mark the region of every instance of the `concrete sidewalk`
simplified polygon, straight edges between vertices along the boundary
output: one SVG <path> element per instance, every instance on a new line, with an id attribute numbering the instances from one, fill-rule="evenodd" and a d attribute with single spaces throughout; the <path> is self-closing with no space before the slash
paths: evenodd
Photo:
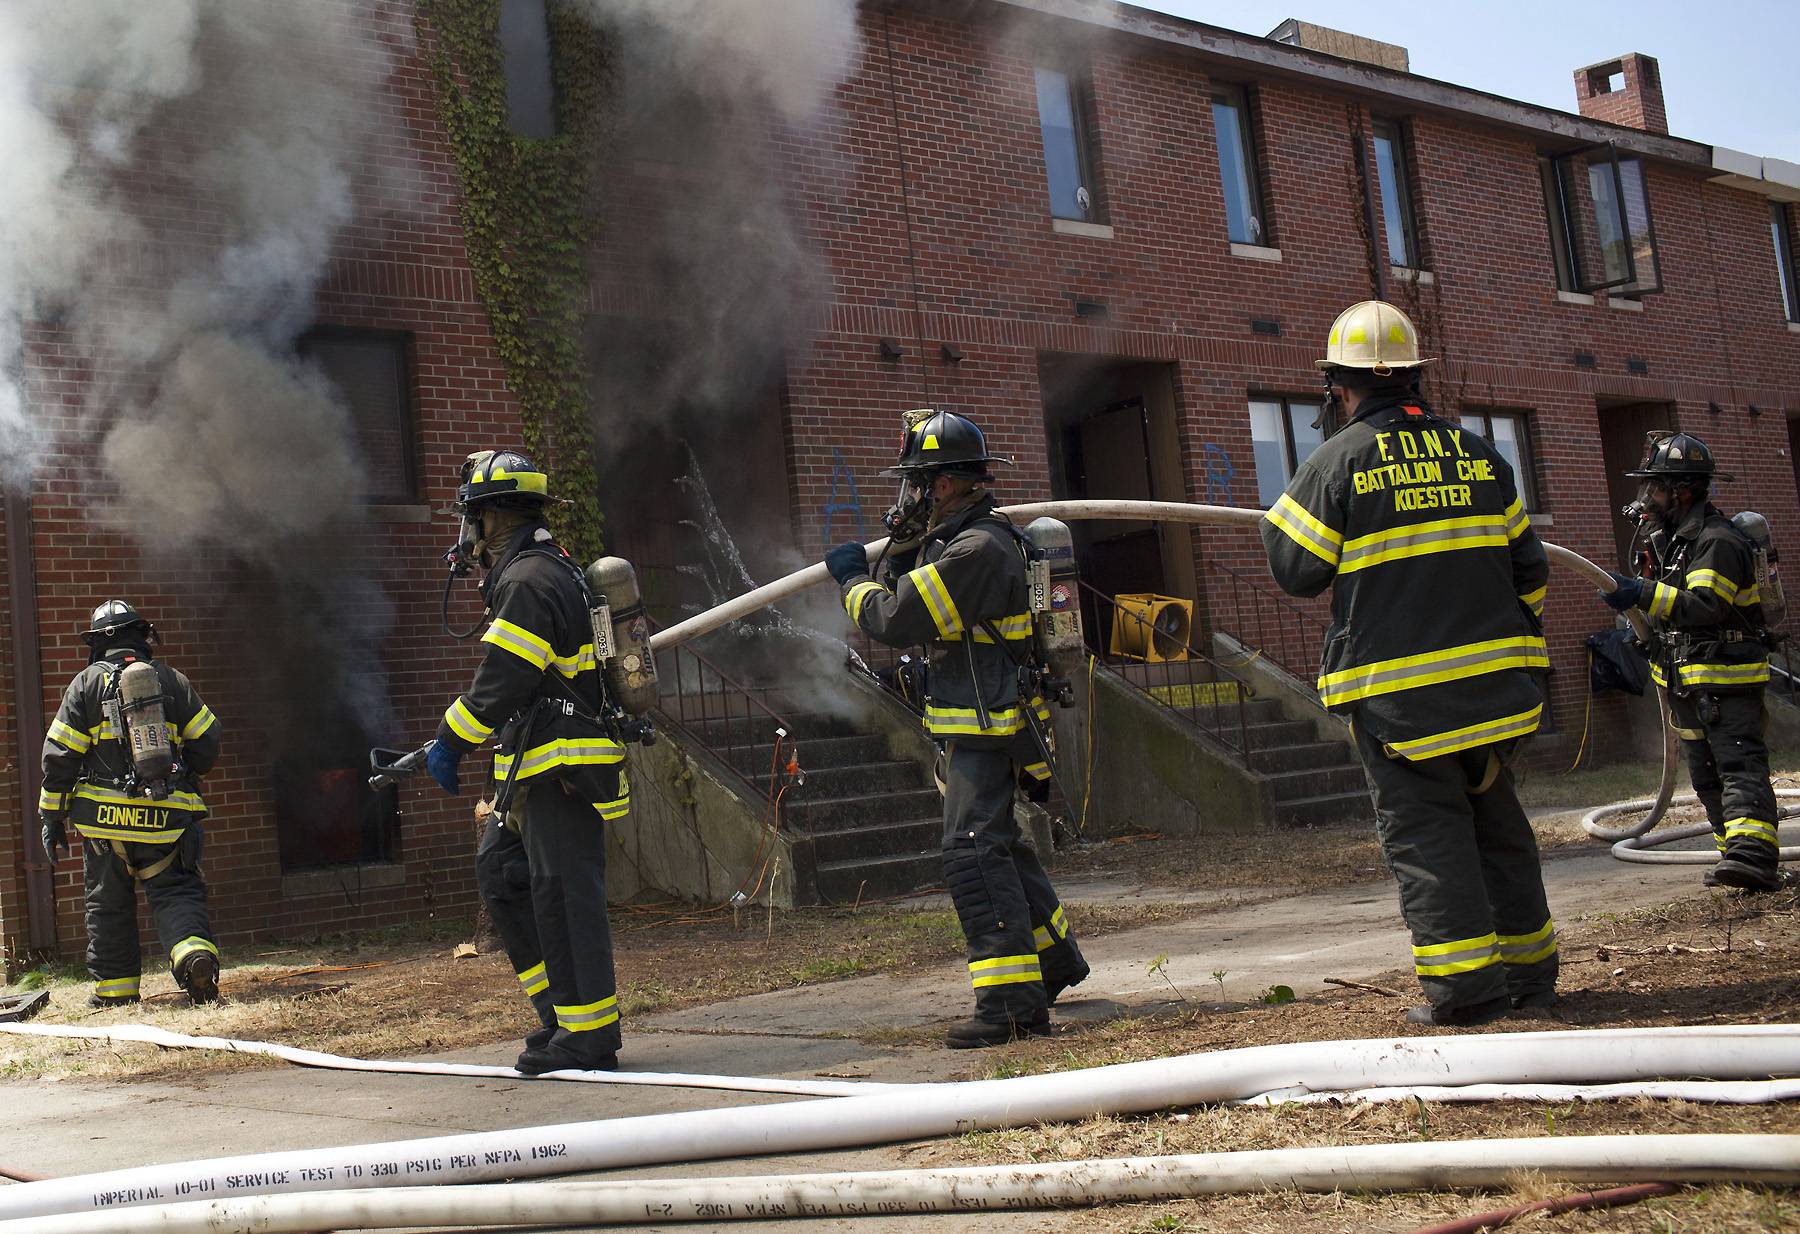
<path id="1" fill-rule="evenodd" d="M 9 1118 L 0 1145 L 0 1167 L 47 1175 L 67 1175 L 179 1160 L 442 1135 L 767 1102 L 767 1096 L 682 1089 L 337 1073 L 296 1068 L 142 1084 L 17 1080 L 0 1083 Z M 1168 984 L 1148 966 L 1167 954 L 1166 974 L 1189 1000 L 1203 1004 L 1220 997 L 1211 972 L 1224 969 L 1224 998 L 1252 1001 L 1271 985 L 1285 983 L 1301 995 L 1324 988 L 1324 978 L 1364 979 L 1405 966 L 1408 950 L 1392 883 L 1384 882 L 1269 900 L 1082 942 L 1094 972 L 1057 1010 L 1063 1019 L 1108 1018 L 1172 1000 Z M 799 1077 L 833 1076 L 900 1082 L 941 1080 L 965 1074 L 978 1057 L 930 1046 L 867 1045 L 852 1037 L 872 1030 L 921 1026 L 966 1015 L 969 995 L 957 971 L 872 977 L 760 995 L 644 1018 L 627 1025 L 625 1064 L 636 1070 Z M 1554 915 L 1565 922 L 1589 912 L 1663 903 L 1702 893 L 1695 868 L 1620 864 L 1599 845 L 1550 851 L 1544 866 Z M 917 1161 L 904 1145 L 731 1161 L 632 1168 L 627 1177 L 721 1176 L 907 1167 Z M 986 1214 L 974 1217 L 884 1218 L 883 1229 L 1001 1231 L 1080 1228 L 1079 1214 Z M 1061 889 L 1067 903 L 1171 898 L 1160 889 L 1075 883 Z M 458 1052 L 455 1060 L 509 1066 L 518 1042 Z M 829 1220 L 791 1222 L 791 1228 L 815 1231 L 872 1227 Z"/>

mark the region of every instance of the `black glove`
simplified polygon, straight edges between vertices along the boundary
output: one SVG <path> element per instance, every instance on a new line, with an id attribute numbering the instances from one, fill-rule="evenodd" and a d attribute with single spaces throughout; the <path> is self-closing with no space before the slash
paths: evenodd
<path id="1" fill-rule="evenodd" d="M 1642 578 L 1628 576 L 1608 571 L 1616 585 L 1616 590 L 1609 592 L 1602 592 L 1601 597 L 1607 605 L 1616 611 L 1623 613 L 1639 604 L 1644 582 Z"/>
<path id="2" fill-rule="evenodd" d="M 46 856 L 54 863 L 59 857 L 58 850 L 67 850 L 66 818 L 62 815 L 45 813 L 40 816 L 40 836 Z"/>
<path id="3" fill-rule="evenodd" d="M 840 586 L 859 576 L 868 575 L 868 559 L 864 548 L 860 543 L 848 542 L 830 549 L 825 556 L 826 569 Z"/>

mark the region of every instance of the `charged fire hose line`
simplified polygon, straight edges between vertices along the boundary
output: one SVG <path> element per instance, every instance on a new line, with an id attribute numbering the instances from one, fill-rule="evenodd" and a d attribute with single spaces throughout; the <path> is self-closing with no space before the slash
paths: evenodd
<path id="1" fill-rule="evenodd" d="M 1008 1079 L 911 1086 L 863 1096 L 711 1109 L 372 1144 L 230 1157 L 119 1170 L 0 1188 L 0 1220 L 259 1194 L 484 1182 L 669 1163 L 841 1148 L 1222 1102 L 1279 1089 L 1344 1090 L 1377 1086 L 1436 1085 L 1453 1076 L 1467 1083 L 1605 1083 L 1670 1076 L 1752 1079 L 1792 1075 L 1800 1058 L 1800 1025 L 1566 1031 L 1281 1044 Z"/>
<path id="2" fill-rule="evenodd" d="M 183 1034 L 148 1025 L 85 1028 L 58 1024 L 0 1023 L 0 1033 L 37 1037 L 143 1043 L 161 1047 L 221 1051 L 272 1057 L 305 1067 L 362 1072 L 489 1078 L 515 1080 L 524 1078 L 512 1067 L 465 1064 L 367 1060 L 258 1041 Z M 911 1086 L 858 1081 L 828 1081 L 650 1072 L 565 1071 L 548 1073 L 536 1079 L 633 1086 L 678 1087 L 817 1097 L 857 1096 Z"/>
<path id="3" fill-rule="evenodd" d="M 0 1224 L 0 1234 L 218 1234 L 225 1231 L 290 1234 L 321 1229 L 653 1224 L 695 1221 L 766 1220 L 774 1217 L 889 1216 L 908 1213 L 983 1212 L 1167 1200 L 1278 1189 L 1314 1192 L 1424 1190 L 1504 1186 L 1525 1171 L 1576 1183 L 1639 1181 L 1792 1185 L 1800 1181 L 1800 1135 L 1610 1135 L 1400 1143 L 1084 1160 L 1067 1163 L 710 1179 L 637 1180 L 464 1187 L 418 1187 L 190 1201 L 144 1209 L 87 1213 Z"/>
<path id="4" fill-rule="evenodd" d="M 1318 1092 L 1302 1089 L 1287 1089 L 1261 1094 L 1235 1104 L 1269 1106 L 1365 1103 L 1374 1104 L 1419 1101 L 1431 1103 L 1523 1102 L 1566 1105 L 1573 1102 L 1648 1099 L 1751 1105 L 1800 1100 L 1800 1079 L 1775 1080 L 1703 1081 L 1691 1080 L 1637 1082 L 1594 1085 L 1544 1084 L 1498 1084 L 1390 1087 Z"/>

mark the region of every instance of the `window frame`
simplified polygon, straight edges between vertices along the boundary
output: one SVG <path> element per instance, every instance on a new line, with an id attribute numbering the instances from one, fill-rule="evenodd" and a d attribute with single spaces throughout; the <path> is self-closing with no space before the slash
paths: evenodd
<path id="1" fill-rule="evenodd" d="M 1422 249 L 1412 188 L 1413 168 L 1409 125 L 1403 120 L 1373 116 L 1370 135 L 1377 194 L 1381 202 L 1384 239 L 1388 246 L 1389 265 L 1410 270 L 1427 270 Z M 1397 199 L 1399 229 L 1409 260 L 1397 260 L 1393 251 L 1392 240 L 1393 225 L 1389 220 L 1389 210 L 1395 203 L 1388 201 L 1387 178 L 1382 173 L 1379 143 L 1384 140 L 1388 141 L 1394 191 Z"/>
<path id="2" fill-rule="evenodd" d="M 1467 406 L 1459 413 L 1459 425 L 1466 430 L 1475 432 L 1498 451 L 1500 447 L 1491 435 L 1492 422 L 1496 419 L 1504 419 L 1515 423 L 1520 456 L 1519 466 L 1514 468 L 1516 488 L 1524 509 L 1529 514 L 1544 512 L 1537 480 L 1537 451 L 1533 435 L 1533 414 L 1531 410 L 1505 407 Z M 1483 421 L 1479 428 L 1473 421 Z"/>
<path id="3" fill-rule="evenodd" d="M 555 41 L 551 23 L 550 0 L 499 0 L 496 39 L 500 54 L 507 129 L 513 136 L 527 140 L 541 140 L 556 137 L 562 130 L 555 70 Z M 520 86 L 541 69 L 543 75 L 541 99 L 534 93 L 528 101 Z M 540 18 L 542 35 L 538 38 Z"/>
<path id="4" fill-rule="evenodd" d="M 1800 323 L 1800 263 L 1796 259 L 1795 239 L 1797 211 L 1791 203 L 1770 201 L 1771 235 L 1775 250 L 1778 284 L 1781 294 L 1785 319 L 1788 323 Z"/>
<path id="5" fill-rule="evenodd" d="M 406 490 L 403 495 L 368 493 L 363 502 L 372 506 L 421 504 L 421 496 L 414 402 L 415 340 L 411 331 L 316 324 L 298 338 L 294 345 L 297 354 L 317 367 L 329 381 L 330 374 L 313 349 L 315 344 L 325 341 L 367 343 L 374 342 L 389 343 L 394 347 L 398 361 L 396 375 L 396 429 L 401 445 L 399 467 Z M 362 443 L 360 422 L 351 409 L 360 447 Z"/>
<path id="6" fill-rule="evenodd" d="M 1108 220 L 1100 178 L 1098 126 L 1090 66 L 1075 66 L 1067 61 L 1045 60 L 1034 64 L 1035 107 L 1038 115 L 1040 142 L 1045 168 L 1047 198 L 1051 217 L 1069 222 L 1103 224 Z M 1089 199 L 1086 211 L 1078 215 L 1059 212 L 1054 185 L 1050 179 L 1050 149 L 1043 111 L 1044 74 L 1055 74 L 1063 80 L 1072 122 L 1071 131 L 1079 190 L 1086 190 Z"/>
<path id="7" fill-rule="evenodd" d="M 1603 290 L 1613 297 L 1633 299 L 1663 291 L 1660 255 L 1643 160 L 1635 156 L 1620 157 L 1616 144 L 1610 141 L 1540 158 L 1540 173 L 1544 179 L 1546 207 L 1559 289 L 1589 294 Z M 1610 169 L 1609 184 L 1615 207 L 1612 213 L 1623 242 L 1621 249 L 1625 271 L 1622 277 L 1607 277 L 1607 256 L 1598 200 L 1592 200 L 1595 242 L 1599 244 L 1600 278 L 1590 282 L 1583 275 L 1586 252 L 1568 187 L 1569 177 L 1578 167 L 1586 172 L 1590 185 L 1601 162 L 1590 157 L 1604 150 L 1604 166 Z M 1644 240 L 1655 271 L 1655 282 L 1643 283 L 1636 252 L 1638 233 L 1632 225 L 1632 201 L 1641 206 Z M 1625 166 L 1632 167 L 1635 195 L 1627 192 Z"/>
<path id="8" fill-rule="evenodd" d="M 1263 391 L 1252 391 L 1245 400 L 1246 417 L 1252 443 L 1252 473 L 1256 479 L 1258 503 L 1265 506 L 1273 503 L 1263 501 L 1263 478 L 1256 464 L 1256 436 L 1253 410 L 1256 404 L 1275 404 L 1280 408 L 1279 422 L 1284 473 L 1277 492 L 1285 491 L 1304 461 L 1298 455 L 1294 422 L 1295 405 L 1310 409 L 1316 417 L 1323 412 L 1324 400 L 1319 394 L 1302 395 Z M 1321 430 L 1319 443 L 1313 449 L 1323 445 L 1325 438 Z"/>
<path id="9" fill-rule="evenodd" d="M 1209 91 L 1209 108 L 1213 123 L 1222 201 L 1225 207 L 1228 241 L 1258 247 L 1277 247 L 1278 243 L 1269 213 L 1267 196 L 1262 181 L 1262 162 L 1255 132 L 1252 91 L 1246 83 L 1212 82 Z M 1219 111 L 1222 106 L 1231 108 L 1236 116 L 1237 151 L 1240 161 L 1239 178 L 1244 190 L 1246 219 L 1258 229 L 1257 234 L 1241 239 L 1231 234 L 1232 203 L 1228 193 L 1225 163 L 1226 149 L 1220 137 Z"/>

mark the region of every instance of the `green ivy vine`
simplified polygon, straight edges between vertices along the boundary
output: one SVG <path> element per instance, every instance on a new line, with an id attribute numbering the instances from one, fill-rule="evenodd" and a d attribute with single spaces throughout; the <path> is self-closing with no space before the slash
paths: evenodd
<path id="1" fill-rule="evenodd" d="M 592 179 L 609 85 L 607 50 L 598 32 L 556 0 L 549 5 L 559 132 L 550 138 L 520 138 L 510 131 L 499 26 L 501 0 L 419 0 L 414 24 L 432 71 L 439 113 L 447 130 L 462 184 L 460 213 L 470 267 L 489 316 L 508 384 L 520 402 L 525 448 L 546 468 L 553 492 L 568 501 L 551 509 L 551 522 L 559 540 L 578 560 L 591 560 L 603 551 L 603 529 L 591 445 L 589 366 L 583 316 L 587 284 L 587 255 L 597 222 Z"/>

